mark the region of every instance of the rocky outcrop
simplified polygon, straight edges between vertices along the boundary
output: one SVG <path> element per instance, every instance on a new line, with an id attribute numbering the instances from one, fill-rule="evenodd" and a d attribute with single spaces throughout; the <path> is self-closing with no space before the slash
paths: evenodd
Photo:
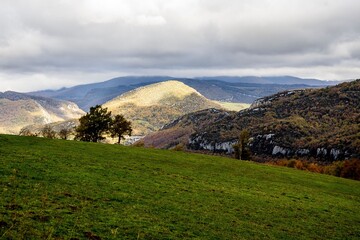
<path id="1" fill-rule="evenodd" d="M 294 157 L 311 158 L 309 157 L 320 159 L 327 161 L 333 161 L 359 157 L 359 154 L 350 154 L 350 152 L 335 148 L 331 148 L 321 147 L 313 149 L 301 148 L 297 149 L 297 148 L 286 147 L 281 145 L 281 142 L 276 139 L 276 135 L 272 133 L 268 133 L 270 134 L 258 135 L 250 138 L 249 147 L 254 154 L 259 155 L 266 155 L 281 158 L 289 158 Z M 202 134 L 193 134 L 189 139 L 188 148 L 194 150 L 207 150 L 216 153 L 233 154 L 234 150 L 233 145 L 237 143 L 238 139 L 234 139 L 230 141 L 222 141 L 219 139 L 211 139 L 207 136 L 207 132 Z"/>
<path id="2" fill-rule="evenodd" d="M 237 140 L 230 141 L 224 142 L 218 142 L 215 140 L 209 140 L 200 136 L 193 136 L 189 138 L 188 146 L 189 148 L 195 150 L 208 150 L 215 153 L 220 153 L 231 154 L 234 152 L 233 145 L 236 144 Z"/>

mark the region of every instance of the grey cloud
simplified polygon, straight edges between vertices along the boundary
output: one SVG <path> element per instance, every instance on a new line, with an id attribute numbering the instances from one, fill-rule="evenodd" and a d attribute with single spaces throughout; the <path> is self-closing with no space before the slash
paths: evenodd
<path id="1" fill-rule="evenodd" d="M 247 0 L 243 1 L 229 0 L 181 0 L 123 1 L 111 0 L 105 1 L 85 0 L 77 1 L 67 0 L 57 1 L 35 0 L 2 0 L 0 6 L 0 71 L 9 74 L 14 73 L 40 73 L 69 72 L 107 72 L 146 73 L 152 69 L 159 72 L 176 69 L 177 72 L 197 72 L 202 75 L 212 73 L 218 69 L 236 69 L 240 72 L 253 69 L 277 69 L 290 68 L 295 69 L 314 68 L 331 66 L 334 72 L 342 72 L 347 62 L 350 68 L 360 63 L 360 22 L 357 17 L 360 1 L 354 0 L 316 0 L 312 1 L 260 0 Z"/>

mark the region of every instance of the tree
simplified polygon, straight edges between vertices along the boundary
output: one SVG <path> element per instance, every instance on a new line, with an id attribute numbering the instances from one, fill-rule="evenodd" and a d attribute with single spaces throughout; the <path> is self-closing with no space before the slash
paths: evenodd
<path id="1" fill-rule="evenodd" d="M 90 108 L 90 112 L 83 116 L 79 119 L 80 125 L 76 129 L 76 134 L 75 138 L 81 141 L 96 142 L 100 140 L 104 139 L 103 134 L 108 133 L 111 126 L 112 121 L 111 116 L 111 112 L 107 112 L 107 108 L 103 108 L 100 104 Z"/>
<path id="2" fill-rule="evenodd" d="M 233 145 L 235 156 L 236 159 L 245 160 L 250 160 L 251 155 L 250 150 L 248 145 L 249 141 L 249 132 L 246 130 L 242 130 L 240 134 L 239 139 L 237 144 Z"/>
<path id="3" fill-rule="evenodd" d="M 43 137 L 46 138 L 52 139 L 56 138 L 56 133 L 50 125 L 45 125 L 41 130 L 40 132 Z"/>
<path id="4" fill-rule="evenodd" d="M 64 140 L 67 140 L 69 136 L 72 132 L 72 130 L 68 128 L 65 128 L 61 129 L 59 133 L 59 137 Z"/>
<path id="5" fill-rule="evenodd" d="M 21 129 L 19 133 L 20 136 L 36 136 L 38 135 L 33 133 L 26 127 L 25 127 Z"/>
<path id="6" fill-rule="evenodd" d="M 116 115 L 112 121 L 112 123 L 110 129 L 111 137 L 113 138 L 118 137 L 118 142 L 116 143 L 120 144 L 121 139 L 124 139 L 124 135 L 128 135 L 131 136 L 132 131 L 131 122 L 126 120 L 123 116 L 124 115 Z"/>

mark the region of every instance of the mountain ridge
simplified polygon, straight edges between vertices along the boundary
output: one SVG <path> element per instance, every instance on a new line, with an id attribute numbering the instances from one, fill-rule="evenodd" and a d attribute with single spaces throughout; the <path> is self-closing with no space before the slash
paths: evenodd
<path id="1" fill-rule="evenodd" d="M 28 93 L 33 95 L 73 101 L 81 108 L 86 111 L 92 106 L 104 103 L 121 94 L 139 87 L 159 82 L 163 82 L 169 80 L 176 79 L 195 89 L 209 99 L 222 101 L 242 103 L 252 103 L 255 99 L 276 93 L 277 92 L 286 90 L 310 87 L 309 80 L 297 78 L 296 84 L 274 84 L 275 80 L 266 80 L 259 81 L 259 77 L 210 77 L 188 78 L 175 78 L 171 76 L 130 76 L 126 77 L 120 77 L 101 82 L 74 86 L 69 88 L 64 88 L 57 90 L 47 90 L 32 92 Z M 322 84 L 317 85 L 322 87 L 330 84 L 330 82 L 323 81 L 314 79 Z M 283 83 L 295 77 L 276 77 L 282 79 Z M 254 83 L 254 79 L 257 79 L 257 83 Z"/>

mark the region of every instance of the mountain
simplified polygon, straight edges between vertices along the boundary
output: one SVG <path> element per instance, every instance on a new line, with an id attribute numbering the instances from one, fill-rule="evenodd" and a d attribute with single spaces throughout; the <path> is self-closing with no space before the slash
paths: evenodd
<path id="1" fill-rule="evenodd" d="M 136 135 L 144 135 L 160 129 L 164 125 L 181 116 L 181 115 L 200 110 L 210 108 L 221 108 L 221 106 L 207 99 L 194 89 L 186 85 L 181 82 L 172 80 L 164 82 L 153 84 L 136 89 L 121 95 L 113 100 L 106 102 L 103 106 L 108 108 L 114 114 L 122 114 L 133 123 L 134 133 Z"/>
<path id="2" fill-rule="evenodd" d="M 239 134 L 243 129 L 247 129 L 251 135 L 250 148 L 255 155 L 265 156 L 292 157 L 296 156 L 316 159 L 326 161 L 330 161 L 354 157 L 360 159 L 360 80 L 358 80 L 320 89 L 309 89 L 283 92 L 260 99 L 253 104 L 251 108 L 235 113 L 230 113 L 218 119 L 208 120 L 209 124 L 193 129 L 186 133 L 188 137 L 183 141 L 188 149 L 230 153 L 234 152 L 231 146 L 237 142 Z M 200 120 L 199 113 L 194 113 L 183 117 L 154 134 L 150 137 L 143 140 L 147 145 L 151 145 L 151 139 L 167 138 L 167 147 L 178 144 L 176 137 L 172 137 L 166 133 L 185 129 L 184 122 L 189 121 L 193 124 Z M 204 119 L 214 117 L 209 113 Z"/>
<path id="3" fill-rule="evenodd" d="M 115 78 L 102 82 L 89 84 L 79 85 L 72 87 L 68 88 L 64 88 L 57 90 L 47 90 L 32 92 L 28 93 L 32 95 L 58 99 L 67 100 L 74 102 L 81 108 L 86 111 L 92 106 L 94 106 L 98 104 L 102 104 L 121 94 L 139 87 L 154 83 L 171 79 L 173 77 L 163 76 L 155 76 L 143 77 L 130 76 L 128 77 L 121 77 Z"/>
<path id="4" fill-rule="evenodd" d="M 248 83 L 234 83 L 217 80 L 208 80 L 186 79 L 179 80 L 192 88 L 193 88 L 209 99 L 213 100 L 229 102 L 247 103 L 251 103 L 257 99 L 266 96 L 282 91 L 289 90 L 310 88 L 310 85 L 298 84 L 293 85 L 270 84 Z"/>
<path id="5" fill-rule="evenodd" d="M 56 100 L 48 98 L 33 96 L 21 93 L 7 91 L 9 92 L 0 93 L 0 132 L 3 133 L 18 134 L 21 129 L 22 128 L 28 125 L 35 124 L 44 124 L 76 118 L 78 118 L 85 113 L 75 104 L 71 102 L 62 100 Z"/>
<path id="6" fill-rule="evenodd" d="M 173 79 L 180 81 L 196 90 L 207 98 L 213 100 L 242 103 L 250 103 L 259 98 L 287 90 L 308 88 L 311 86 L 322 86 L 334 84 L 333 82 L 325 81 L 304 79 L 292 77 L 269 77 L 265 78 L 253 77 L 207 77 L 191 79 L 185 78 L 176 78 L 168 76 L 144 76 L 134 77 L 121 77 L 102 82 L 75 86 L 70 88 L 63 88 L 59 90 L 47 90 L 28 93 L 32 95 L 60 99 L 75 102 L 83 110 L 88 111 L 91 106 L 100 105 L 112 99 L 121 94 L 139 87 L 159 82 L 163 82 Z"/>
<path id="7" fill-rule="evenodd" d="M 297 84 L 301 85 L 322 86 L 335 85 L 341 82 L 337 81 L 327 81 L 315 79 L 306 79 L 290 76 L 285 76 L 265 77 L 247 76 L 243 77 L 233 76 L 216 76 L 214 77 L 201 77 L 196 79 L 207 80 L 218 80 L 233 83 L 244 83 L 267 84 L 271 84 L 292 85 Z"/>

